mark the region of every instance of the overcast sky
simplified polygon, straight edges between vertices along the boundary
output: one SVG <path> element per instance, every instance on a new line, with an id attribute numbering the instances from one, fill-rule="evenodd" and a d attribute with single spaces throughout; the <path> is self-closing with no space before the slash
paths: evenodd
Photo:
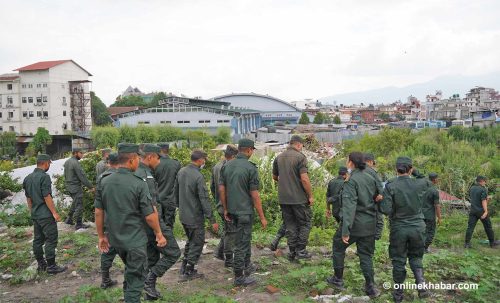
<path id="1" fill-rule="evenodd" d="M 388 86 L 401 86 L 432 79 L 442 75 L 478 75 L 500 71 L 500 0 L 435 0 L 291 1 L 229 0 L 223 1 L 189 0 L 141 1 L 124 0 L 52 1 L 0 1 L 0 74 L 39 61 L 65 59 L 73 59 L 94 75 L 92 89 L 108 105 L 129 85 L 136 86 L 143 91 L 163 91 L 207 98 L 233 92 L 252 92 L 272 95 L 288 101 L 322 97 L 335 94 Z"/>

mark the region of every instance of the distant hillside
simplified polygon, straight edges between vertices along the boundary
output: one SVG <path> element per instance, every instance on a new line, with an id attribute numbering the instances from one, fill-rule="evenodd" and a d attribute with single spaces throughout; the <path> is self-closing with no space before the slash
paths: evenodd
<path id="1" fill-rule="evenodd" d="M 454 94 L 458 93 L 461 97 L 473 87 L 478 86 L 492 87 L 498 90 L 500 89 L 500 72 L 479 76 L 462 76 L 460 75 L 439 77 L 427 82 L 414 84 L 403 87 L 390 87 L 335 95 L 321 98 L 319 100 L 324 103 L 332 103 L 335 101 L 340 104 L 366 103 L 364 104 L 389 103 L 398 100 L 405 101 L 408 96 L 412 95 L 425 102 L 425 95 L 432 94 L 437 90 L 441 90 L 444 97 L 448 97 Z"/>

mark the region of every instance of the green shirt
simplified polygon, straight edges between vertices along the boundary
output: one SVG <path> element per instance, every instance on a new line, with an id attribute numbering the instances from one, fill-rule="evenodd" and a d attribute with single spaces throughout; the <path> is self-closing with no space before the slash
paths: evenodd
<path id="1" fill-rule="evenodd" d="M 300 175 L 308 172 L 307 163 L 307 159 L 304 154 L 292 147 L 288 147 L 287 150 L 276 157 L 273 163 L 273 175 L 278 176 L 279 177 L 278 184 L 278 189 L 279 203 L 288 205 L 299 204 L 304 204 L 308 202 L 308 196 L 302 184 Z"/>
<path id="2" fill-rule="evenodd" d="M 435 206 L 439 204 L 439 192 L 436 186 L 432 185 L 426 192 L 424 196 L 423 203 L 422 211 L 425 219 L 428 220 L 435 220 L 436 216 L 435 210 Z"/>
<path id="3" fill-rule="evenodd" d="M 23 188 L 25 192 L 26 197 L 31 199 L 32 203 L 31 215 L 32 219 L 38 219 L 49 218 L 53 217 L 52 213 L 47 206 L 44 198 L 52 194 L 51 187 L 52 185 L 50 177 L 46 172 L 39 168 L 35 168 L 35 170 L 24 179 L 23 184 Z"/>
<path id="4" fill-rule="evenodd" d="M 257 168 L 254 164 L 248 161 L 248 157 L 243 154 L 238 154 L 235 159 L 228 162 L 222 167 L 220 177 L 219 184 L 225 186 L 226 194 L 226 200 L 228 213 L 236 215 L 250 215 L 254 214 L 253 200 L 251 196 L 250 192 L 259 190 L 259 176 Z"/>
<path id="5" fill-rule="evenodd" d="M 471 188 L 469 192 L 469 197 L 471 205 L 470 212 L 472 214 L 476 214 L 481 215 L 485 212 L 482 205 L 482 201 L 487 199 L 487 191 L 486 187 L 484 187 L 476 183 Z"/>
<path id="6" fill-rule="evenodd" d="M 64 173 L 66 189 L 71 193 L 74 193 L 82 190 L 82 184 L 88 188 L 92 188 L 94 186 L 90 182 L 85 175 L 79 161 L 74 157 L 69 158 L 64 164 Z"/>
<path id="7" fill-rule="evenodd" d="M 380 207 L 381 212 L 389 216 L 391 223 L 391 228 L 404 227 L 408 226 L 417 227 L 425 226 L 423 213 L 422 212 L 422 196 L 415 193 L 420 193 L 425 191 L 427 185 L 426 184 L 408 176 L 399 176 L 393 181 L 386 184 Z"/>
<path id="8" fill-rule="evenodd" d="M 377 206 L 374 201 L 374 197 L 378 194 L 378 188 L 375 179 L 360 169 L 354 169 L 351 174 L 348 181 L 344 185 L 342 191 L 342 235 L 344 236 L 348 235 L 362 237 L 375 235 L 376 227 Z"/>
<path id="9" fill-rule="evenodd" d="M 332 204 L 333 208 L 333 213 L 334 217 L 339 217 L 340 215 L 341 203 L 341 192 L 345 181 L 343 177 L 342 176 L 338 176 L 337 178 L 331 180 L 328 185 L 327 190 L 326 197 L 327 207 Z"/>
<path id="10" fill-rule="evenodd" d="M 104 159 L 100 161 L 96 164 L 96 178 L 100 176 L 100 175 L 106 171 L 106 162 Z"/>
<path id="11" fill-rule="evenodd" d="M 382 181 L 377 171 L 371 167 L 367 166 L 364 171 L 374 178 L 377 184 L 377 188 L 379 193 L 382 194 L 384 189 Z"/>
<path id="12" fill-rule="evenodd" d="M 154 170 L 153 174 L 158 185 L 158 203 L 165 209 L 175 209 L 176 205 L 175 206 L 174 187 L 177 174 L 181 167 L 180 163 L 176 160 L 171 158 L 167 155 L 162 155 L 160 158 L 160 163 Z"/>
<path id="13" fill-rule="evenodd" d="M 142 179 L 146 180 L 148 187 L 152 200 L 152 204 L 157 207 L 158 195 L 158 189 L 157 184 L 150 168 L 144 164 L 145 163 L 140 162 L 138 168 L 135 172 L 136 175 Z"/>
<path id="14" fill-rule="evenodd" d="M 127 249 L 139 247 L 145 245 L 147 242 L 146 232 L 144 226 L 144 218 L 154 212 L 150 194 L 145 180 L 140 178 L 126 168 L 119 168 L 116 172 L 109 175 L 102 179 L 96 191 L 95 208 L 103 209 L 105 213 L 105 225 L 109 234 L 109 239 L 111 246 L 118 248 Z"/>
<path id="15" fill-rule="evenodd" d="M 218 212 L 222 214 L 224 210 L 222 204 L 220 200 L 218 187 L 219 183 L 221 170 L 224 165 L 229 161 L 225 159 L 215 165 L 212 170 L 211 185 L 210 187 L 211 191 L 216 203 L 216 208 Z"/>
<path id="16" fill-rule="evenodd" d="M 182 224 L 195 226 L 204 225 L 204 218 L 210 219 L 211 223 L 215 223 L 215 218 L 214 218 L 205 181 L 203 176 L 200 171 L 200 168 L 193 164 L 190 164 L 185 167 L 181 168 L 177 175 L 177 178 L 175 184 L 175 195 L 179 212 L 179 217 Z"/>

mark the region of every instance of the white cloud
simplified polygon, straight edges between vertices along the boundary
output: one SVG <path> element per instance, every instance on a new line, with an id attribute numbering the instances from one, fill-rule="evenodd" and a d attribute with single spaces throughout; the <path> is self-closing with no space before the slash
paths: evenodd
<path id="1" fill-rule="evenodd" d="M 337 93 L 394 85 L 404 85 L 446 74 L 476 75 L 500 70 L 500 62 L 497 54 L 500 47 L 500 24 L 495 21 L 500 4 L 492 0 L 476 1 L 430 0 L 394 1 L 266 1 L 260 0 L 236 1 L 93 1 L 13 1 L 2 4 L 0 14 L 2 45 L 0 49 L 0 71 L 6 71 L 42 60 L 73 59 L 93 73 L 93 89 L 108 104 L 130 84 L 144 91 L 162 90 L 206 97 L 232 92 L 254 92 L 265 93 L 289 100 L 310 97 L 316 98 Z"/>

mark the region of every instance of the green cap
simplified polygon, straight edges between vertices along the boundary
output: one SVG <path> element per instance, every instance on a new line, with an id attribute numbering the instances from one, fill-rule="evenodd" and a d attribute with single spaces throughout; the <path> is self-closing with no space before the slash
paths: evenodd
<path id="1" fill-rule="evenodd" d="M 158 143 L 157 145 L 162 149 L 169 149 L 169 143 Z"/>
<path id="2" fill-rule="evenodd" d="M 405 165 L 412 165 L 412 161 L 411 158 L 404 156 L 400 156 L 402 157 L 398 157 L 396 161 L 396 165 L 402 164 Z"/>
<path id="3" fill-rule="evenodd" d="M 46 154 L 39 154 L 37 157 L 37 162 L 41 162 L 48 161 L 52 162 L 50 156 Z"/>
<path id="4" fill-rule="evenodd" d="M 438 174 L 436 173 L 429 173 L 429 175 L 428 175 L 430 179 L 434 179 L 438 177 Z"/>
<path id="5" fill-rule="evenodd" d="M 118 146 L 118 153 L 139 153 L 139 145 L 130 143 L 119 143 Z"/>
<path id="6" fill-rule="evenodd" d="M 158 145 L 152 144 L 145 144 L 142 150 L 143 153 L 155 153 L 159 154 L 161 151 L 160 147 Z"/>
<path id="7" fill-rule="evenodd" d="M 365 153 L 364 155 L 365 161 L 375 161 L 375 158 L 373 153 Z"/>
<path id="8" fill-rule="evenodd" d="M 487 177 L 481 175 L 477 176 L 476 181 L 476 182 L 485 181 L 487 180 Z"/>
<path id="9" fill-rule="evenodd" d="M 339 168 L 338 173 L 340 175 L 344 175 L 348 173 L 348 169 L 345 167 L 343 166 Z"/>
<path id="10" fill-rule="evenodd" d="M 72 150 L 73 153 L 78 152 L 83 152 L 83 149 L 78 147 L 74 147 Z"/>
<path id="11" fill-rule="evenodd" d="M 112 152 L 114 153 L 110 153 L 108 157 L 108 162 L 112 164 L 114 164 L 118 162 L 118 153 Z"/>
<path id="12" fill-rule="evenodd" d="M 249 139 L 240 139 L 238 143 L 238 147 L 241 148 L 249 148 L 256 149 L 254 141 Z"/>
<path id="13" fill-rule="evenodd" d="M 290 140 L 290 143 L 297 142 L 303 144 L 304 144 L 304 140 L 301 136 L 297 135 L 293 135 Z"/>

